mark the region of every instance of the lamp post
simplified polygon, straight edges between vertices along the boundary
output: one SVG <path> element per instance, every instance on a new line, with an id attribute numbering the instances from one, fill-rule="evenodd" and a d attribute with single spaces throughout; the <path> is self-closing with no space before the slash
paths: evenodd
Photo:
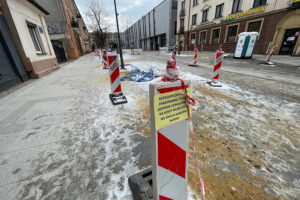
<path id="1" fill-rule="evenodd" d="M 122 50 L 120 36 L 119 30 L 118 17 L 117 9 L 116 4 L 116 0 L 114 0 L 115 13 L 116 17 L 117 30 L 118 36 L 119 49 L 121 62 L 121 69 L 125 69 L 123 59 Z"/>

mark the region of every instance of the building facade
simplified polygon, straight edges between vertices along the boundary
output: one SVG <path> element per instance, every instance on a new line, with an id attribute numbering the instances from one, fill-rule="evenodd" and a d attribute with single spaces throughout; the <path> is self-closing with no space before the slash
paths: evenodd
<path id="1" fill-rule="evenodd" d="M 258 32 L 259 38 L 255 48 L 255 53 L 264 54 L 270 45 L 277 45 L 278 47 L 276 54 L 296 55 L 300 45 L 299 35 L 300 33 L 300 26 L 299 22 L 300 18 L 298 0 L 222 0 L 178 0 L 177 31 L 177 45 L 181 44 L 185 50 L 192 50 L 196 45 L 206 51 L 215 51 L 222 44 L 223 50 L 227 52 L 233 52 L 235 48 L 238 34 L 242 32 Z M 182 15 L 182 12 L 189 13 L 189 15 Z"/>
<path id="2" fill-rule="evenodd" d="M 50 14 L 45 17 L 52 44 L 59 62 L 63 62 L 71 59 L 78 58 L 79 56 L 91 51 L 91 47 L 89 38 L 89 34 L 86 26 L 78 9 L 74 0 L 36 0 L 44 7 L 46 7 Z"/>
<path id="3" fill-rule="evenodd" d="M 43 7 L 33 0 L 26 0 L 22 1 L 16 0 L 0 0 L 2 6 L 1 10 L 6 23 L 9 29 L 10 34 L 19 56 L 22 62 L 25 67 L 27 73 L 30 77 L 37 78 L 47 74 L 54 70 L 58 69 L 58 65 L 56 57 L 53 49 L 51 43 L 44 17 L 49 14 Z M 6 49 L 6 54 L 10 59 L 10 52 Z M 22 71 L 20 76 L 22 76 Z"/>
<path id="4" fill-rule="evenodd" d="M 110 32 L 108 33 L 107 34 L 106 39 L 106 43 L 109 49 L 116 49 L 118 45 L 118 33 L 116 32 Z"/>
<path id="5" fill-rule="evenodd" d="M 159 47 L 166 47 L 170 48 L 176 45 L 176 28 L 177 4 L 177 0 L 164 0 L 157 6 L 150 11 L 134 24 L 124 31 L 122 35 L 122 45 L 126 48 L 137 48 L 147 50 L 155 50 Z"/>

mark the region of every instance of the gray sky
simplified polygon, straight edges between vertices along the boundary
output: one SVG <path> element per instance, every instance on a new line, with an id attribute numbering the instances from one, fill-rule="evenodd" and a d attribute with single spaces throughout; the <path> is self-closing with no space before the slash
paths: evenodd
<path id="1" fill-rule="evenodd" d="M 120 30 L 121 32 L 125 30 L 127 26 L 130 26 L 157 5 L 164 0 L 116 0 L 117 4 L 117 8 L 119 13 L 119 20 Z M 105 13 L 108 17 L 107 20 L 110 25 L 110 31 L 116 31 L 115 16 L 114 5 L 114 1 L 112 0 L 98 0 L 100 4 L 102 6 Z M 76 3 L 84 19 L 84 12 L 85 14 L 87 0 L 75 0 Z M 86 20 L 84 21 L 88 23 Z"/>

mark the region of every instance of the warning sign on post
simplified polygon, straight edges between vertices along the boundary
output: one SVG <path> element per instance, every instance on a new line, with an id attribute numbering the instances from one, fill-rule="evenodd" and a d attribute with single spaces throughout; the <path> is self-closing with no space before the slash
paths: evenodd
<path id="1" fill-rule="evenodd" d="M 161 94 L 156 94 L 154 97 L 154 106 L 155 120 L 156 130 L 158 130 L 165 127 L 183 120 L 186 120 L 188 117 L 186 98 L 184 94 L 182 94 L 183 90 L 178 90 L 170 92 Z M 187 89 L 189 96 L 191 96 L 191 88 Z"/>

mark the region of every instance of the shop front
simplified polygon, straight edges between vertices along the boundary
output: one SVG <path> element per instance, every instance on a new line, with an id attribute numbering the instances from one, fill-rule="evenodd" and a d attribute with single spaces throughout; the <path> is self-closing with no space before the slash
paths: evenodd
<path id="1" fill-rule="evenodd" d="M 296 20 L 291 16 L 295 16 L 297 10 L 292 11 L 288 9 L 277 10 L 269 12 L 265 12 L 265 6 L 230 15 L 222 19 L 220 23 L 202 24 L 199 25 L 190 31 L 187 42 L 189 50 L 193 50 L 195 43 L 198 47 L 199 50 L 202 46 L 203 51 L 214 51 L 218 49 L 221 44 L 224 51 L 230 53 L 234 52 L 236 45 L 238 34 L 244 32 L 258 32 L 258 41 L 257 41 L 254 53 L 257 54 L 265 54 L 269 44 L 275 44 L 279 39 L 275 40 L 275 38 L 282 38 L 278 45 L 281 46 L 284 37 L 290 41 L 286 43 L 287 47 L 283 47 L 282 52 L 285 54 L 289 54 L 299 47 L 299 41 L 295 42 L 298 37 L 293 38 L 289 35 L 294 34 L 299 35 L 298 29 L 300 20 Z M 280 28 L 283 24 L 284 29 Z M 289 30 L 286 35 L 286 30 Z M 281 20 L 286 18 L 286 20 Z M 294 41 L 290 40 L 294 39 Z"/>

